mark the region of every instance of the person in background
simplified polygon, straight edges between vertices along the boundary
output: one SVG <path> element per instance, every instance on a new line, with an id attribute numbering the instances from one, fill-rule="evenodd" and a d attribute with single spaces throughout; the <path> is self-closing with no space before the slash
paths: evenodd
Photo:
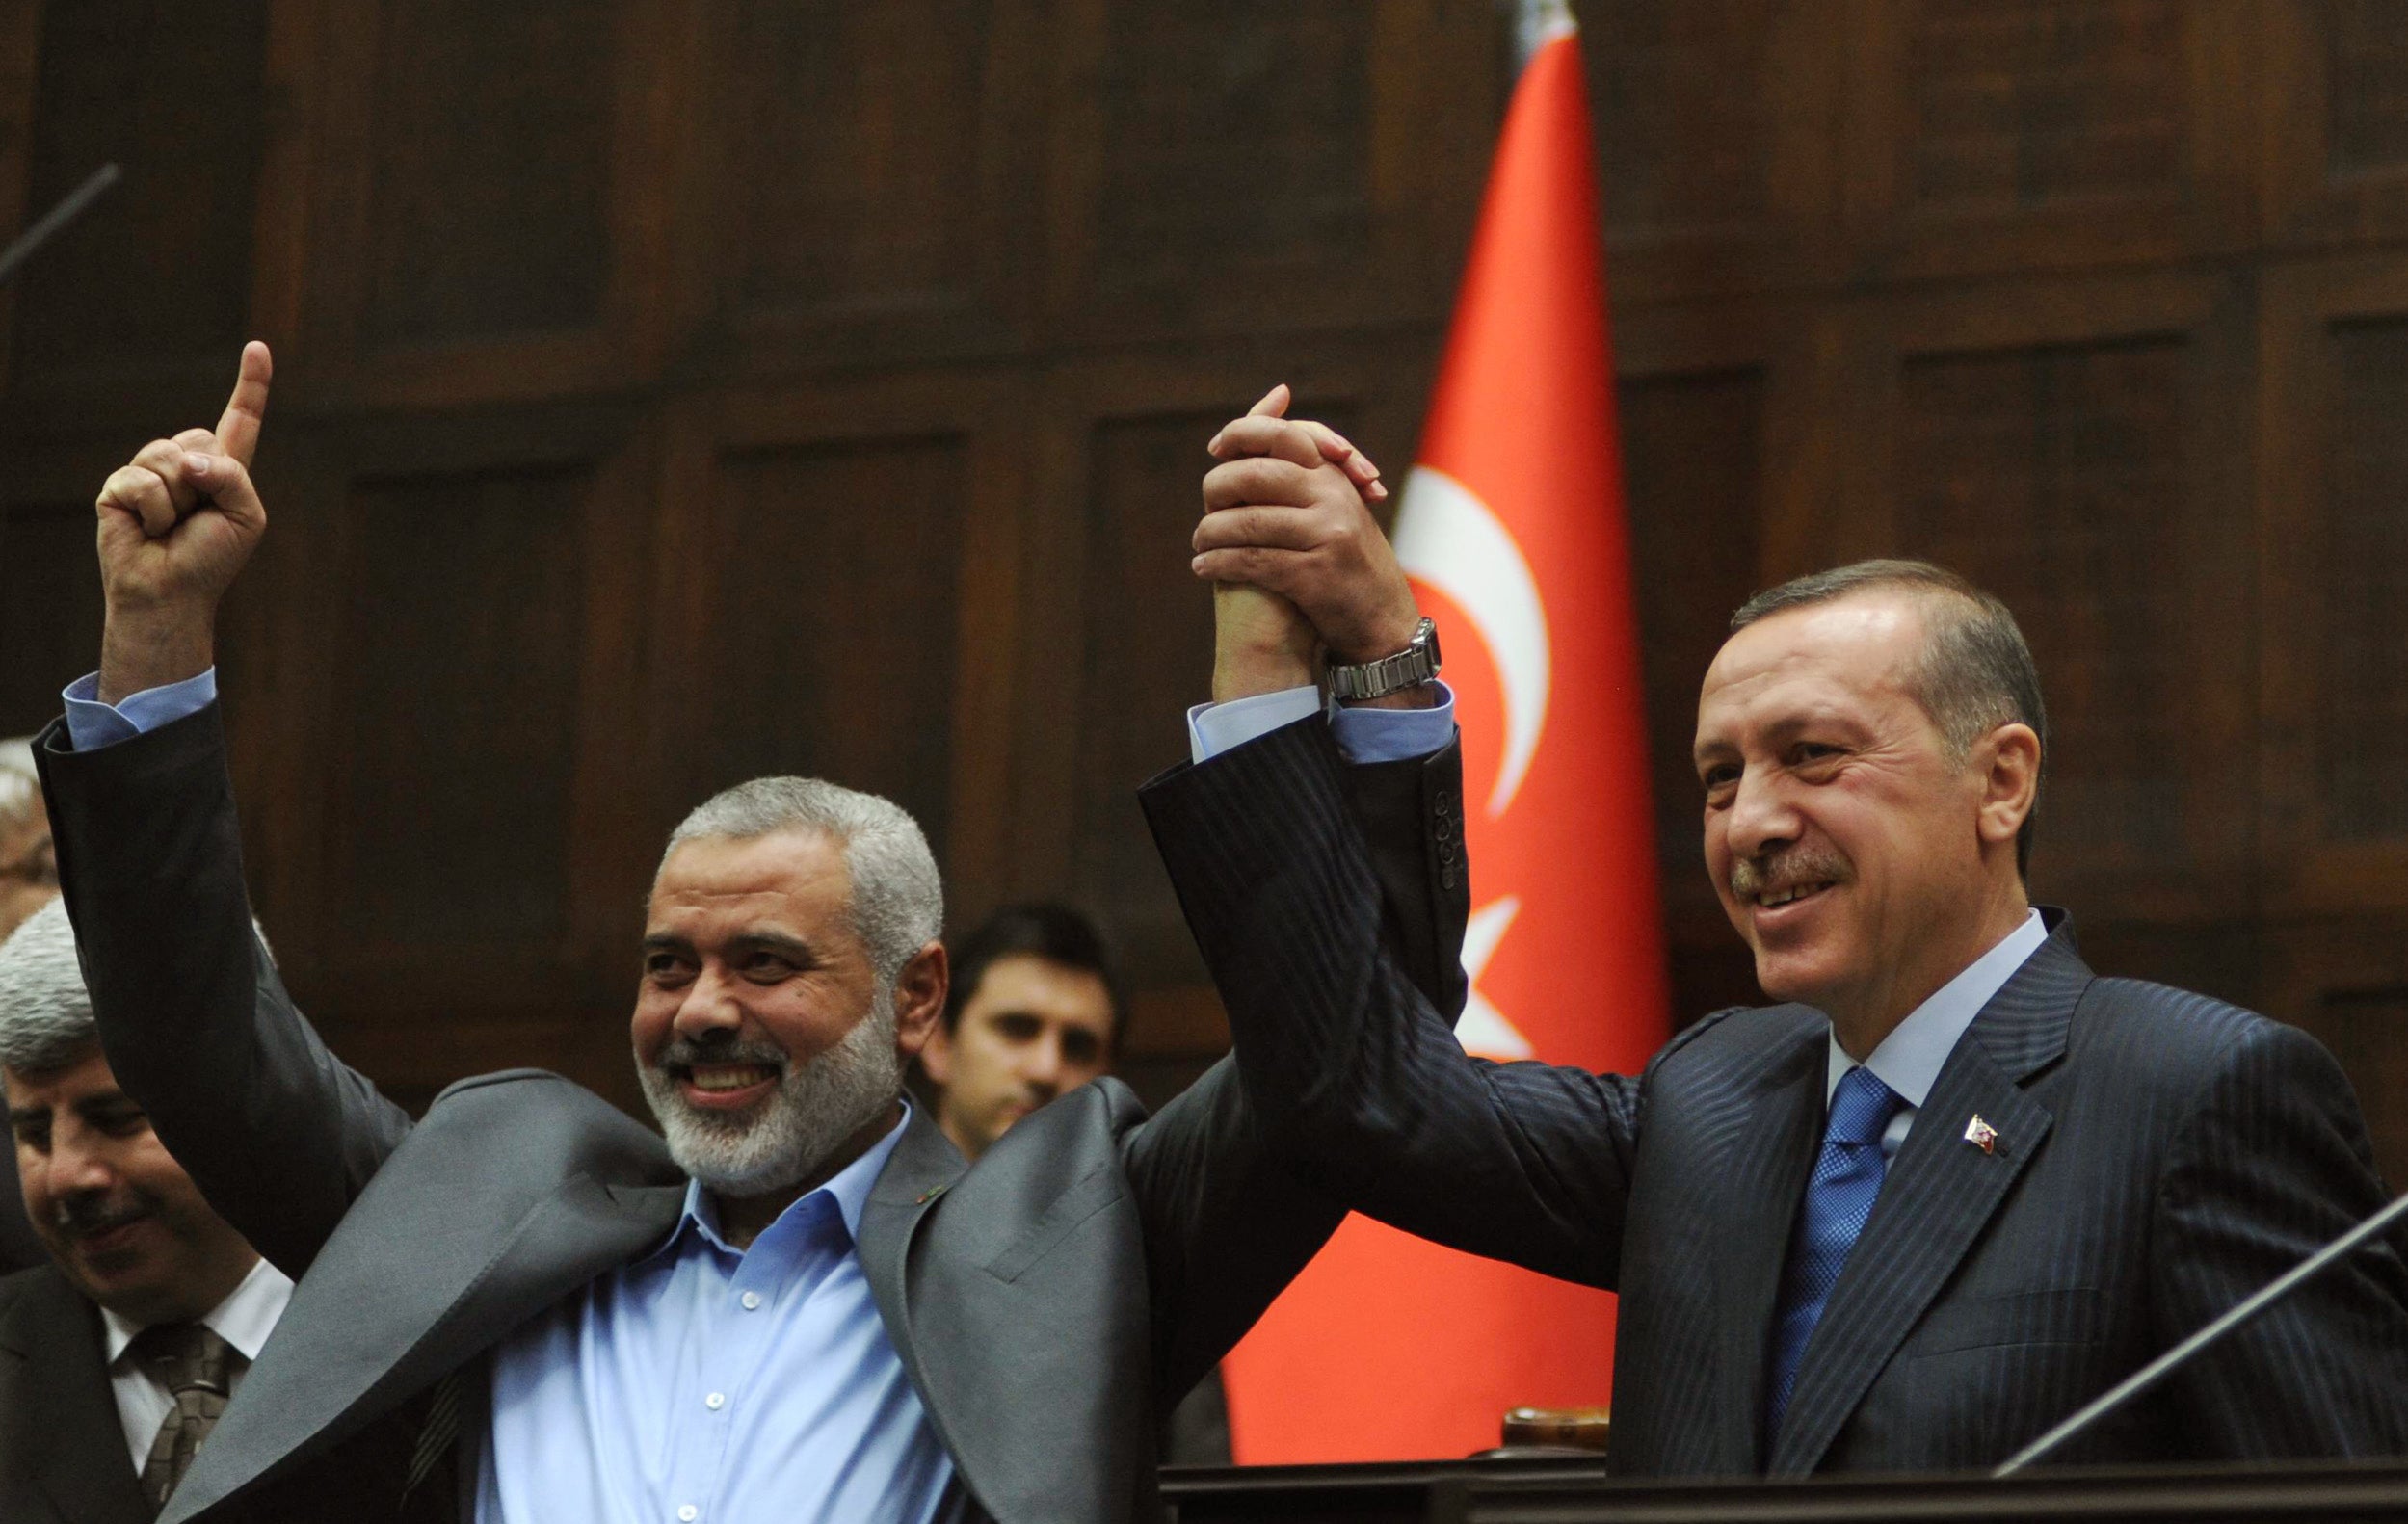
<path id="1" fill-rule="evenodd" d="M 1111 1071 L 1128 1016 L 1123 985 L 1098 927 L 1081 911 L 1060 904 L 1033 903 L 1000 908 L 950 946 L 952 980 L 941 1022 L 919 1056 L 922 1069 L 937 1090 L 936 1116 L 941 1130 L 973 1163 L 1016 1122 L 1052 1099 Z M 1215 1368 L 1173 1410 L 1166 1425 L 1162 1457 L 1167 1464 L 1227 1465 L 1231 1458 L 1225 1390 Z"/>
<path id="2" fill-rule="evenodd" d="M 47 818 L 28 740 L 0 740 L 0 942 L 4 942 L 20 924 L 58 894 L 58 878 Z M 45 1263 L 45 1252 L 26 1217 L 15 1172 L 0 1169 L 0 1275 Z M 7 1122 L 6 1106 L 0 1106 L 0 1126 Z"/>
<path id="3" fill-rule="evenodd" d="M 0 945 L 0 1074 L 12 1112 L 16 1171 L 45 1251 L 43 1263 L 0 1278 L 0 1518 L 82 1524 L 139 1524 L 153 1517 L 175 1487 L 283 1310 L 293 1285 L 216 1213 L 151 1130 L 146 1114 L 119 1088 L 101 1046 L 64 906 L 53 900 Z"/>

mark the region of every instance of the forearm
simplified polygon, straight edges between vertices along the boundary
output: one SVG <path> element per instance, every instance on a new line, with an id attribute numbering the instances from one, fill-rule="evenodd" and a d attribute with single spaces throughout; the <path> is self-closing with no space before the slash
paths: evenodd
<path id="1" fill-rule="evenodd" d="M 298 1275 L 409 1124 L 406 1117 L 327 1052 L 292 1007 L 253 933 L 217 712 L 212 707 L 136 740 L 86 753 L 67 750 L 55 728 L 39 749 L 64 885 L 104 1043 L 119 1082 L 149 1113 L 160 1137 L 219 1210 L 280 1268 Z"/>

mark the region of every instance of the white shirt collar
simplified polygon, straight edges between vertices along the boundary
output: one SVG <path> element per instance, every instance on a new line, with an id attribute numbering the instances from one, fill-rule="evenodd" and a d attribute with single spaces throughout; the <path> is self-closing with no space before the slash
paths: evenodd
<path id="1" fill-rule="evenodd" d="M 249 1360 L 254 1361 L 288 1303 L 294 1283 L 262 1257 L 225 1300 L 199 1320 Z M 146 1327 L 103 1307 L 107 1358 L 113 1366 L 136 1335 Z"/>
<path id="2" fill-rule="evenodd" d="M 1977 1014 L 2047 939 L 2049 933 L 2039 910 L 2033 908 L 2023 923 L 1918 1006 L 1888 1035 L 1864 1064 L 1911 1108 L 1921 1108 L 1945 1063 Z M 1826 1104 L 1843 1076 L 1858 1064 L 1842 1050 L 1834 1029 L 1828 1037 Z"/>

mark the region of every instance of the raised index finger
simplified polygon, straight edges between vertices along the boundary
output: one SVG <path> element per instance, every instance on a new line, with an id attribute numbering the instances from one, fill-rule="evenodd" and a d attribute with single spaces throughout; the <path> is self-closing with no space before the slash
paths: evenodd
<path id="1" fill-rule="evenodd" d="M 253 457 L 262 426 L 272 374 L 272 357 L 266 343 L 254 340 L 246 345 L 242 354 L 238 379 L 216 432 L 221 451 L 247 467 Z"/>

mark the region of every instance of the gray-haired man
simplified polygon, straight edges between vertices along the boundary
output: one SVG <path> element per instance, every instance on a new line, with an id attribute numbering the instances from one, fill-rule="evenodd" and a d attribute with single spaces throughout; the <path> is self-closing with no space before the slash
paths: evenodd
<path id="1" fill-rule="evenodd" d="M 903 1106 L 900 1072 L 939 1018 L 947 984 L 938 870 L 915 825 L 886 801 L 807 779 L 765 779 L 712 799 L 678 828 L 653 882 L 633 1026 L 635 1057 L 668 1143 L 583 1090 L 533 1070 L 464 1080 L 412 1122 L 319 1045 L 251 939 L 210 660 L 215 607 L 265 527 L 247 469 L 267 392 L 267 351 L 253 345 L 220 428 L 154 443 L 112 478 L 98 504 L 108 619 L 101 663 L 39 746 L 64 881 L 116 1066 L 219 1208 L 302 1281 L 287 1319 L 166 1516 L 675 1519 L 1122 1521 L 1152 1513 L 1155 1414 L 1213 1364 L 1326 1238 L 1340 1215 L 1273 1161 L 1225 1064 L 1149 1121 L 1125 1087 L 1100 1081 L 1027 1118 L 968 1169 L 930 1118 Z M 1411 904 L 1434 901 L 1413 858 Z"/>
<path id="2" fill-rule="evenodd" d="M 12 1111 L 18 1174 L 50 1263 L 0 1278 L 0 1515 L 12 1520 L 146 1521 L 172 1491 L 284 1307 L 292 1285 L 218 1215 L 153 1133 L 144 1110 L 120 1090 L 101 1050 L 64 907 L 54 900 L 0 946 L 0 1071 Z"/>

